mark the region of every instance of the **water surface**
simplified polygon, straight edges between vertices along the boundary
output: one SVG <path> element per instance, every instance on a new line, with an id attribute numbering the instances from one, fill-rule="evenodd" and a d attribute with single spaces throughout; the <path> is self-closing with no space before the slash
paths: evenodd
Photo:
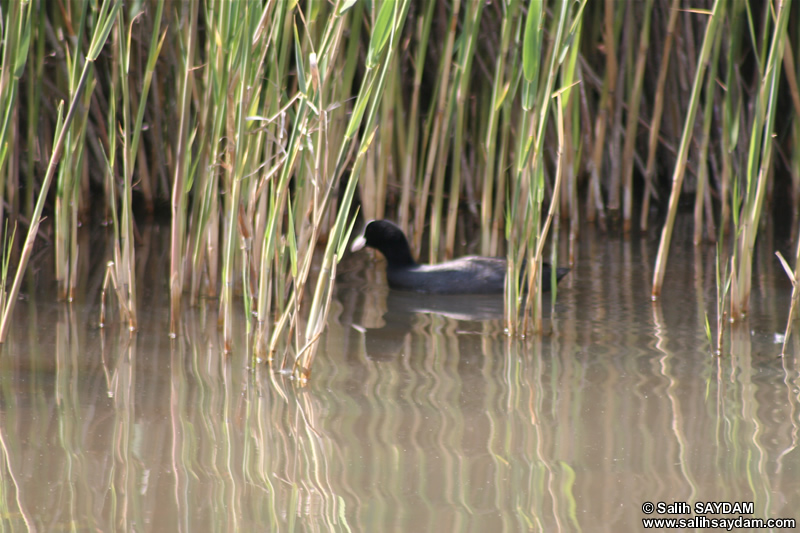
<path id="1" fill-rule="evenodd" d="M 253 365 L 243 320 L 238 327 L 234 354 L 222 356 L 215 303 L 188 310 L 179 336 L 169 339 L 164 231 L 149 229 L 149 248 L 136 255 L 142 288 L 139 334 L 132 337 L 118 324 L 96 327 L 102 269 L 88 266 L 81 272 L 82 299 L 70 305 L 55 303 L 32 288 L 17 307 L 12 335 L 0 360 L 0 483 L 4 530 L 181 531 L 641 531 L 644 502 L 752 502 L 754 511 L 747 518 L 800 518 L 800 406 L 799 343 L 793 338 L 785 358 L 778 357 L 792 288 L 772 254 L 779 245 L 764 237 L 756 266 L 751 318 L 726 336 L 722 357 L 713 356 L 704 331 L 705 312 L 715 325 L 714 249 L 675 242 L 662 300 L 654 304 L 649 297 L 656 243 L 653 238 L 624 240 L 586 234 L 575 254 L 576 266 L 559 287 L 557 303 L 545 305 L 547 336 L 513 339 L 503 334 L 502 303 L 492 298 L 426 298 L 387 290 L 381 265 L 362 255 L 344 259 L 328 326 L 315 361 L 311 386 L 301 389 L 263 364 Z M 51 266 L 40 257 L 38 284 Z"/>

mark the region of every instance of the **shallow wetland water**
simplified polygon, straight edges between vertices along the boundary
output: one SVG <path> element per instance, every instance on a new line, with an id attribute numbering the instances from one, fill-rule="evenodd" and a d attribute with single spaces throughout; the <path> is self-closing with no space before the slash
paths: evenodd
<path id="1" fill-rule="evenodd" d="M 695 249 L 685 241 L 673 243 L 663 299 L 654 305 L 649 297 L 657 239 L 618 239 L 586 234 L 578 248 L 575 269 L 560 283 L 556 305 L 544 304 L 548 336 L 518 340 L 503 335 L 501 298 L 427 298 L 387 290 L 379 264 L 362 254 L 342 261 L 336 297 L 308 387 L 298 388 L 263 364 L 253 367 L 243 323 L 232 356 L 222 358 L 215 305 L 187 310 L 180 335 L 170 340 L 164 229 L 147 228 L 145 238 L 150 248 L 136 255 L 144 293 L 140 297 L 140 331 L 132 338 L 116 322 L 101 330 L 97 327 L 101 267 L 86 267 L 81 281 L 83 297 L 69 306 L 29 291 L 15 312 L 15 325 L 0 362 L 0 479 L 4 531 L 535 531 L 641 531 L 644 502 L 752 502 L 754 512 L 745 518 L 800 518 L 800 374 L 800 344 L 793 338 L 784 358 L 778 357 L 792 288 L 773 253 L 780 246 L 765 237 L 757 260 L 750 322 L 726 335 L 723 357 L 712 357 L 704 329 L 704 312 L 715 330 L 714 246 Z M 37 280 L 53 269 L 40 257 Z"/>

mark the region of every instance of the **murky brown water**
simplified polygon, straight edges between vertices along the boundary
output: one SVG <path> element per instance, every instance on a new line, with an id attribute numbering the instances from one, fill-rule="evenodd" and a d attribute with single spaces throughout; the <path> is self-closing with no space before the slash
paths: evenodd
<path id="1" fill-rule="evenodd" d="M 641 531 L 644 502 L 753 502 L 753 512 L 744 518 L 800 518 L 800 343 L 795 341 L 783 360 L 775 337 L 784 331 L 791 287 L 772 253 L 777 246 L 767 238 L 757 266 L 751 320 L 729 338 L 725 357 L 711 357 L 704 329 L 704 312 L 714 323 L 714 250 L 674 244 L 664 298 L 655 306 L 648 300 L 656 242 L 585 237 L 574 270 L 561 284 L 556 305 L 546 311 L 553 333 L 541 339 L 513 340 L 503 335 L 500 302 L 490 298 L 429 299 L 388 291 L 365 256 L 345 259 L 330 322 L 315 364 L 311 388 L 297 389 L 263 365 L 251 370 L 243 326 L 234 356 L 222 358 L 214 310 L 189 310 L 182 333 L 174 341 L 167 336 L 166 261 L 155 251 L 166 236 L 153 231 L 154 250 L 138 254 L 140 274 L 149 284 L 141 300 L 141 331 L 132 340 L 119 326 L 97 329 L 98 273 L 87 269 L 81 279 L 85 301 L 66 306 L 30 296 L 17 307 L 14 329 L 0 361 L 0 482 L 3 530 L 182 531 Z"/>

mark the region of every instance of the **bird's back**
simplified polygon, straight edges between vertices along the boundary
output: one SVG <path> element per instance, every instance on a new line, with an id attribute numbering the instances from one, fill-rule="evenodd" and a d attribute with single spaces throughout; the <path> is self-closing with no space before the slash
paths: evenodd
<path id="1" fill-rule="evenodd" d="M 387 268 L 387 277 L 390 287 L 397 289 L 436 294 L 481 294 L 502 293 L 504 289 L 504 283 L 506 271 L 506 259 L 469 256 L 435 265 L 418 265 L 408 268 Z"/>

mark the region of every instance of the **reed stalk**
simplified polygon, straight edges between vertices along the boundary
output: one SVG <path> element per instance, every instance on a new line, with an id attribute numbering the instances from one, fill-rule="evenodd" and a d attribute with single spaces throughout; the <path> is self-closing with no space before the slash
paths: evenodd
<path id="1" fill-rule="evenodd" d="M 314 129 L 309 122 L 306 98 L 312 98 L 313 79 L 307 84 L 302 59 L 302 50 L 291 15 L 282 3 L 275 7 L 274 15 L 285 24 L 273 24 L 267 38 L 262 40 L 270 79 L 281 80 L 289 66 L 289 50 L 295 45 L 295 57 L 298 61 L 298 77 L 301 91 L 281 107 L 281 88 L 270 83 L 265 87 L 264 102 L 266 108 L 275 111 L 274 115 L 261 120 L 266 136 L 267 167 L 259 179 L 259 184 L 253 192 L 250 203 L 254 212 L 256 203 L 260 206 L 254 238 L 258 246 L 256 265 L 258 276 L 255 315 L 257 322 L 254 356 L 265 358 L 270 330 L 270 314 L 273 304 L 284 316 L 275 327 L 282 332 L 292 310 L 296 311 L 299 303 L 285 298 L 285 286 L 289 283 L 285 278 L 286 255 L 291 255 L 291 276 L 295 279 L 294 294 L 302 293 L 304 285 L 298 278 L 307 274 L 315 241 L 312 236 L 306 236 L 301 225 L 301 236 L 310 244 L 301 251 L 297 250 L 296 227 L 306 219 L 304 215 L 295 216 L 295 210 L 305 208 L 301 201 L 292 202 L 288 199 L 290 178 L 295 168 L 301 171 L 303 166 L 297 167 L 304 132 Z M 283 213 L 288 213 L 288 242 L 284 247 L 279 243 Z M 298 106 L 290 135 L 287 140 L 285 125 L 289 123 L 287 110 L 294 106 Z M 305 254 L 298 270 L 298 253 Z M 317 191 L 313 191 L 312 200 L 318 201 Z M 324 131 L 323 127 L 316 135 L 316 140 Z M 328 27 L 325 34 L 330 36 L 332 29 Z M 318 168 L 319 160 L 315 158 L 314 166 Z M 265 8 L 262 20 L 268 14 Z M 304 192 L 298 189 L 298 198 Z M 303 179 L 304 184 L 313 180 Z"/>
<path id="2" fill-rule="evenodd" d="M 400 143 L 393 142 L 396 128 L 395 124 L 400 122 L 399 118 L 405 116 L 402 112 L 395 114 L 394 110 L 399 104 L 400 99 L 389 95 L 396 95 L 398 86 L 401 82 L 397 64 L 397 56 L 393 55 L 391 64 L 387 72 L 387 81 L 385 91 L 386 96 L 382 99 L 380 114 L 384 118 L 378 126 L 378 138 L 374 148 L 368 152 L 369 157 L 375 159 L 375 164 L 371 166 L 375 173 L 374 182 L 376 195 L 373 205 L 375 209 L 374 218 L 379 219 L 385 218 L 388 183 L 390 179 L 390 162 L 394 160 L 393 153 Z M 398 138 L 402 137 L 398 133 Z"/>
<path id="3" fill-rule="evenodd" d="M 533 229 L 538 232 L 538 225 L 532 221 L 533 211 L 538 205 L 532 206 L 529 201 L 530 175 L 535 165 L 528 165 L 527 157 L 532 151 L 526 148 L 525 139 L 529 148 L 535 140 L 533 128 L 534 113 L 532 112 L 539 75 L 543 34 L 543 5 L 539 2 L 530 5 L 525 22 L 524 28 L 522 55 L 523 93 L 522 98 L 522 112 L 518 126 L 520 134 L 517 138 L 515 169 L 512 191 L 507 200 L 506 214 L 507 266 L 505 289 L 505 319 L 507 334 L 514 335 L 520 331 L 522 323 L 520 312 L 522 285 L 523 261 Z M 535 279 L 536 265 L 528 264 L 528 270 L 531 274 L 527 279 Z M 543 110 L 548 107 L 550 98 L 543 100 Z M 530 286 L 528 290 L 532 293 L 538 293 L 535 286 Z M 534 156 L 539 154 L 533 149 Z"/>
<path id="4" fill-rule="evenodd" d="M 624 231 L 631 230 L 638 176 L 633 165 L 644 166 L 641 229 L 647 226 L 651 200 L 662 184 L 656 170 L 674 159 L 671 196 L 654 277 L 653 296 L 660 294 L 672 230 L 686 169 L 697 176 L 695 240 L 733 229 L 738 240 L 729 257 L 719 259 L 730 272 L 730 301 L 744 314 L 752 269 L 747 262 L 771 187 L 780 192 L 790 174 L 793 206 L 800 197 L 800 127 L 796 122 L 773 133 L 774 113 L 789 107 L 800 113 L 800 93 L 794 59 L 800 50 L 787 2 L 761 4 L 740 0 L 717 0 L 709 11 L 643 2 L 640 7 L 618 2 L 427 2 L 240 2 L 209 0 L 171 4 L 145 0 L 124 13 L 112 2 L 71 2 L 62 10 L 41 9 L 41 1 L 5 2 L 0 79 L 0 215 L 14 215 L 19 204 L 31 219 L 26 243 L 31 243 L 51 197 L 59 296 L 70 298 L 78 279 L 78 226 L 94 203 L 88 185 L 105 187 L 105 220 L 111 222 L 113 264 L 107 283 L 116 284 L 121 316 L 136 328 L 134 203 L 148 211 L 170 202 L 170 333 L 177 334 L 185 288 L 192 306 L 217 297 L 225 350 L 232 349 L 235 311 L 244 308 L 257 357 L 293 358 L 294 376 L 307 380 L 329 311 L 336 270 L 359 208 L 364 216 L 395 218 L 411 238 L 412 250 L 420 256 L 423 232 L 431 237 L 425 260 L 454 256 L 457 242 L 479 223 L 481 255 L 507 255 L 509 285 L 503 300 L 509 334 L 541 331 L 540 264 L 550 230 L 558 232 L 559 213 L 569 218 L 571 262 L 582 216 L 599 224 L 621 209 Z M 86 32 L 114 28 L 112 49 L 101 61 L 82 60 Z M 65 131 L 59 126 L 53 94 L 69 101 Z M 698 109 L 704 114 L 695 151 L 689 154 Z M 779 72 L 784 72 L 789 97 L 776 101 Z M 16 276 L 20 276 L 32 251 L 24 247 Z M 13 306 L 13 285 L 3 306 L 5 319 Z M 647 113 L 647 145 L 637 132 Z M 785 157 L 771 156 L 773 135 Z M 38 159 L 49 151 L 54 154 L 47 169 Z M 586 7 L 589 18 L 601 24 L 582 24 Z M 57 178 L 57 194 L 46 192 Z M 676 33 L 679 12 L 684 29 Z M 646 165 L 637 156 L 647 149 Z M 719 213 L 719 232 L 711 213 Z"/>
<path id="5" fill-rule="evenodd" d="M 725 304 L 731 284 L 732 276 L 728 273 L 727 260 L 721 272 L 720 267 L 720 263 L 722 255 L 723 240 L 721 234 L 717 242 L 715 268 L 716 306 L 717 325 L 716 348 L 715 353 L 719 356 L 722 352 L 724 325 L 726 315 L 725 310 Z"/>
<path id="6" fill-rule="evenodd" d="M 775 24 L 765 68 L 756 103 L 755 117 L 752 125 L 747 170 L 747 185 L 741 216 L 742 226 L 737 235 L 738 261 L 736 265 L 736 298 L 731 298 L 731 317 L 736 320 L 748 315 L 752 276 L 753 252 L 770 171 L 773 151 L 773 135 L 783 51 L 791 6 L 791 0 L 787 0 L 777 3 Z M 763 33 L 765 43 L 767 34 Z"/>
<path id="7" fill-rule="evenodd" d="M 791 47 L 791 42 L 787 42 L 784 48 L 784 67 L 786 74 L 786 79 L 789 86 L 793 109 L 795 118 L 800 116 L 800 74 L 795 66 L 794 54 Z M 789 163 L 792 182 L 792 205 L 800 205 L 800 120 L 793 121 L 793 129 L 792 138 L 793 148 L 790 164 Z M 798 210 L 794 210 L 793 238 L 797 238 L 798 234 L 796 231 L 800 217 Z M 800 55 L 800 40 L 798 40 L 798 55 Z"/>
<path id="8" fill-rule="evenodd" d="M 637 53 L 633 85 L 629 100 L 627 122 L 625 132 L 625 138 L 621 162 L 623 175 L 622 179 L 623 197 L 623 230 L 626 232 L 630 231 L 632 222 L 633 172 L 635 142 L 636 140 L 647 55 L 650 38 L 650 27 L 652 11 L 652 0 L 647 0 L 643 8 L 644 18 L 639 36 L 639 43 Z"/>
<path id="9" fill-rule="evenodd" d="M 183 58 L 184 67 L 181 88 L 180 108 L 179 115 L 180 119 L 177 137 L 175 175 L 173 179 L 171 203 L 171 235 L 169 284 L 171 305 L 170 334 L 176 335 L 180 314 L 184 275 L 185 218 L 188 168 L 190 155 L 188 150 L 189 136 L 189 112 L 190 96 L 193 90 L 193 81 L 192 68 L 197 36 L 198 2 L 190 2 L 189 22 L 185 29 L 186 52 Z"/>
<path id="10" fill-rule="evenodd" d="M 414 77 L 412 95 L 408 115 L 408 121 L 405 156 L 401 168 L 401 193 L 398 217 L 400 226 L 405 233 L 409 235 L 411 217 L 409 210 L 413 191 L 412 187 L 414 183 L 412 179 L 419 160 L 418 146 L 419 142 L 419 130 L 417 126 L 419 113 L 421 86 L 434 11 L 437 2 L 427 2 L 425 11 L 418 19 L 416 33 L 418 37 L 417 48 L 414 63 Z M 417 232 L 421 234 L 420 227 Z"/>
<path id="11" fill-rule="evenodd" d="M 567 215 L 570 221 L 569 238 L 570 246 L 569 263 L 573 265 L 575 258 L 575 247 L 578 237 L 581 218 L 578 197 L 578 167 L 580 163 L 580 135 L 581 127 L 580 104 L 578 98 L 579 90 L 559 91 L 562 113 L 567 117 L 564 121 L 564 142 L 562 147 L 564 160 L 562 165 L 565 176 L 562 182 L 561 203 L 560 213 Z M 569 36 L 573 40 L 564 63 L 561 69 L 561 87 L 571 87 L 580 79 L 579 56 L 583 16 L 576 16 Z M 557 252 L 557 247 L 553 247 L 553 251 Z M 552 264 L 556 264 L 554 255 Z M 560 220 L 556 219 L 556 225 Z"/>
<path id="12" fill-rule="evenodd" d="M 669 10 L 670 15 L 667 24 L 666 34 L 663 45 L 662 56 L 657 79 L 648 139 L 648 154 L 644 177 L 644 192 L 642 198 L 640 224 L 640 230 L 645 231 L 648 227 L 650 202 L 655 193 L 653 182 L 655 172 L 656 152 L 664 107 L 665 97 L 665 88 L 679 12 L 680 0 L 673 0 Z"/>
<path id="13" fill-rule="evenodd" d="M 436 138 L 440 135 L 438 130 L 442 114 L 432 110 L 428 115 L 423 126 L 422 138 L 420 142 L 421 147 L 427 148 L 427 152 L 423 150 L 419 156 L 420 164 L 417 171 L 416 187 L 417 191 L 415 201 L 416 210 L 414 216 L 413 227 L 416 231 L 412 233 L 410 245 L 413 253 L 419 257 L 422 246 L 422 237 L 429 200 L 431 186 L 436 159 L 430 156 L 431 149 L 435 149 L 432 139 Z M 432 101 L 439 102 L 438 95 L 446 77 L 438 73 L 431 97 Z"/>
<path id="14" fill-rule="evenodd" d="M 26 137 L 27 151 L 26 163 L 28 170 L 25 182 L 25 196 L 22 212 L 28 215 L 33 212 L 34 204 L 35 174 L 34 169 L 40 157 L 40 152 L 43 148 L 39 142 L 45 135 L 39 129 L 40 108 L 42 101 L 43 84 L 39 83 L 28 84 L 27 101 L 28 124 Z M 43 79 L 43 70 L 45 53 L 44 49 L 45 39 L 41 37 L 45 32 L 46 10 L 38 9 L 38 24 L 32 27 L 30 39 L 33 44 L 33 52 L 34 56 L 27 64 L 28 70 L 26 75 L 33 79 Z M 1 89 L 0 94 L 5 93 Z"/>
<path id="15" fill-rule="evenodd" d="M 522 102 L 523 108 L 519 131 L 523 133 L 519 138 L 516 176 L 510 201 L 506 232 L 509 241 L 505 297 L 506 327 L 509 334 L 527 334 L 529 319 L 533 322 L 532 331 L 541 333 L 541 264 L 543 247 L 558 198 L 563 173 L 561 156 L 558 157 L 556 182 L 549 215 L 544 227 L 540 228 L 542 203 L 544 199 L 544 163 L 542 154 L 545 129 L 553 95 L 554 82 L 565 56 L 561 48 L 574 34 L 586 3 L 580 3 L 567 31 L 567 22 L 572 8 L 568 2 L 562 2 L 557 16 L 552 17 L 551 38 L 543 63 L 547 66 L 540 79 L 541 49 L 543 38 L 542 5 L 531 6 L 526 17 L 522 58 L 523 68 Z M 559 154 L 563 153 L 563 115 L 559 113 Z M 523 287 L 521 283 L 527 284 L 527 294 L 520 314 Z M 519 275 L 523 270 L 523 257 L 527 264 L 525 277 Z M 539 107 L 534 111 L 535 102 Z"/>
<path id="16" fill-rule="evenodd" d="M 776 255 L 779 259 L 784 270 L 792 283 L 792 287 L 791 302 L 782 344 L 781 354 L 782 358 L 786 353 L 786 347 L 791 334 L 792 324 L 797 314 L 798 302 L 800 299 L 800 271 L 793 271 L 780 252 L 776 250 Z M 796 261 L 800 256 L 800 242 L 799 240 L 796 249 Z"/>
<path id="17" fill-rule="evenodd" d="M 720 152 L 721 166 L 721 172 L 719 189 L 721 198 L 720 219 L 721 236 L 725 236 L 730 232 L 731 210 L 732 206 L 731 185 L 734 175 L 734 151 L 739 142 L 739 132 L 741 121 L 742 95 L 738 78 L 738 71 L 734 58 L 738 56 L 742 45 L 742 34 L 741 27 L 745 19 L 740 12 L 744 10 L 743 2 L 737 1 L 732 5 L 730 21 L 731 28 L 730 38 L 727 42 L 727 56 L 723 98 L 721 128 L 722 144 Z"/>
<path id="18" fill-rule="evenodd" d="M 470 85 L 472 66 L 477 47 L 477 41 L 484 2 L 470 2 L 465 17 L 465 22 L 458 61 L 458 68 L 453 85 L 454 94 L 451 95 L 455 109 L 455 133 L 451 152 L 452 156 L 450 183 L 446 222 L 445 241 L 445 258 L 452 258 L 454 254 L 456 224 L 457 220 L 462 178 L 462 159 L 465 148 L 464 134 L 466 129 L 466 114 L 469 106 L 468 99 L 470 92 Z"/>
<path id="19" fill-rule="evenodd" d="M 489 255 L 499 254 L 502 247 L 501 240 L 507 240 L 508 220 L 508 214 L 506 208 L 509 198 L 510 181 L 505 177 L 509 163 L 509 154 L 512 144 L 512 115 L 517 106 L 516 97 L 519 84 L 514 81 L 519 78 L 519 72 L 521 59 L 520 54 L 513 53 L 507 70 L 506 93 L 503 97 L 501 119 L 504 126 L 500 133 L 500 148 L 497 154 L 494 173 L 497 177 L 497 189 L 494 196 L 494 204 L 492 208 L 494 215 L 492 223 L 491 241 Z M 509 10 L 516 8 L 519 4 L 513 1 L 509 6 Z M 514 13 L 510 12 L 506 17 L 513 17 Z"/>
<path id="20" fill-rule="evenodd" d="M 632 24 L 624 23 L 630 20 L 633 4 L 629 4 L 626 9 L 606 9 L 606 20 L 603 45 L 612 47 L 606 53 L 606 64 L 608 69 L 613 63 L 613 72 L 616 76 L 616 81 L 610 84 L 608 98 L 609 104 L 605 138 L 598 162 L 600 173 L 604 175 L 607 200 L 607 213 L 616 229 L 619 224 L 621 216 L 622 174 L 620 167 L 620 155 L 622 151 L 620 138 L 623 132 L 622 119 L 623 103 L 628 97 L 625 90 L 630 83 L 628 74 L 630 67 L 635 32 Z M 608 78 L 612 73 L 607 69 L 604 76 Z M 621 57 L 609 61 L 609 57 L 618 55 Z M 604 215 L 601 211 L 599 218 L 602 222 Z M 606 6 L 615 2 L 606 0 Z M 611 33 L 609 38 L 609 28 Z"/>
<path id="21" fill-rule="evenodd" d="M 432 173 L 433 187 L 433 196 L 430 216 L 429 261 L 434 262 L 438 261 L 440 254 L 440 238 L 442 234 L 442 208 L 444 193 L 445 175 L 448 147 L 451 139 L 449 126 L 455 105 L 456 87 L 457 77 L 451 74 L 453 53 L 457 32 L 457 24 L 460 14 L 461 0 L 454 0 L 452 4 L 445 47 L 440 68 L 440 85 L 438 89 L 438 98 L 434 121 L 433 133 L 431 137 L 427 155 L 428 161 L 426 168 L 426 181 L 430 181 Z M 422 226 L 421 221 L 425 214 L 423 209 L 418 210 L 416 227 L 420 230 Z"/>
<path id="22" fill-rule="evenodd" d="M 65 142 L 66 148 L 63 154 L 63 163 L 59 168 L 56 182 L 55 221 L 55 272 L 58 288 L 57 296 L 59 300 L 67 300 L 71 291 L 70 284 L 70 266 L 77 257 L 77 250 L 74 245 L 77 239 L 77 214 L 79 207 L 78 182 L 78 174 L 84 151 L 84 138 L 88 108 L 85 104 L 77 109 L 80 112 L 68 130 Z M 75 98 L 84 98 L 87 94 L 76 92 L 80 74 L 80 58 L 82 54 L 82 39 L 76 39 L 74 51 L 70 52 L 69 48 L 65 47 L 64 52 L 67 62 L 70 95 Z M 83 3 L 78 9 L 78 35 L 83 35 L 87 22 L 89 3 Z M 88 71 L 89 78 L 85 86 L 89 86 L 89 93 L 93 90 L 92 69 Z M 69 17 L 70 13 L 66 13 L 68 24 L 75 24 Z"/>
<path id="23" fill-rule="evenodd" d="M 8 222 L 6 221 L 3 231 L 2 256 L 2 263 L 0 266 L 0 309 L 4 309 L 7 301 L 7 286 L 8 274 L 16 233 L 16 224 L 13 228 L 10 237 L 8 230 Z"/>
<path id="24" fill-rule="evenodd" d="M 1 201 L 5 198 L 7 179 L 7 169 L 6 164 L 9 158 L 9 147 L 14 145 L 8 141 L 13 134 L 12 121 L 15 114 L 17 95 L 19 88 L 19 79 L 23 73 L 27 62 L 32 30 L 31 11 L 31 2 L 11 2 L 8 7 L 7 15 L 3 24 L 3 38 L 5 42 L 3 47 L 2 62 L 0 73 L 0 108 L 3 117 L 0 123 L 0 220 L 4 219 L 5 204 Z"/>
<path id="25" fill-rule="evenodd" d="M 97 58 L 104 45 L 116 19 L 117 13 L 122 3 L 118 0 L 112 3 L 108 2 L 103 3 L 97 16 L 95 28 L 87 55 L 66 116 L 62 120 L 63 102 L 59 105 L 59 116 L 56 129 L 56 139 L 46 173 L 44 177 L 38 199 L 32 214 L 29 228 L 17 266 L 17 271 L 0 320 L 0 343 L 5 342 L 11 318 L 12 311 L 20 290 L 23 276 L 29 260 L 41 221 L 41 216 L 49 189 L 66 143 L 67 133 L 79 108 L 79 97 L 86 85 L 88 79 L 91 66 Z"/>
<path id="26" fill-rule="evenodd" d="M 594 123 L 594 136 L 592 140 L 592 150 L 589 165 L 590 176 L 589 199 L 587 206 L 586 219 L 592 222 L 598 218 L 601 225 L 604 225 L 605 213 L 603 207 L 603 201 L 600 195 L 600 177 L 605 146 L 606 131 L 613 112 L 613 99 L 616 89 L 618 66 L 616 56 L 616 34 L 614 22 L 614 0 L 605 0 L 604 8 L 603 41 L 605 49 L 606 66 L 598 110 Z"/>
<path id="27" fill-rule="evenodd" d="M 116 262 L 121 261 L 121 240 L 119 236 L 120 225 L 117 202 L 118 195 L 114 162 L 117 160 L 117 128 L 110 128 L 108 142 L 108 154 L 103 150 L 106 168 L 105 181 L 107 203 L 113 235 L 112 250 L 113 260 L 106 263 L 106 272 L 103 284 L 104 288 L 101 297 L 101 305 L 100 324 L 103 328 L 106 322 L 105 303 L 105 289 L 110 281 L 113 281 L 115 293 L 118 297 L 118 303 L 123 319 L 128 318 L 125 312 L 127 298 L 118 282 Z M 117 124 L 117 89 L 118 85 L 117 80 L 120 74 L 120 69 L 114 69 L 111 85 L 112 89 L 107 120 L 108 124 Z"/>
<path id="28" fill-rule="evenodd" d="M 375 131 L 379 106 L 383 93 L 389 68 L 399 43 L 398 36 L 406 19 L 409 5 L 408 0 L 404 0 L 400 5 L 394 2 L 384 2 L 379 9 L 370 40 L 367 58 L 367 71 L 362 87 L 368 87 L 365 91 L 360 92 L 344 136 L 335 167 L 334 176 L 338 177 L 348 155 L 346 151 L 360 126 L 366 109 L 367 113 L 363 131 L 367 132 L 361 140 L 352 171 L 341 199 L 333 227 L 329 235 L 307 322 L 304 340 L 310 348 L 298 353 L 294 369 L 294 376 L 303 382 L 309 378 L 316 351 L 318 338 L 324 327 L 332 293 L 335 276 L 335 265 L 344 252 L 355 221 L 349 214 L 364 155 L 370 147 Z M 371 88 L 374 82 L 375 86 L 374 93 Z"/>
<path id="29" fill-rule="evenodd" d="M 715 0 L 709 19 L 702 46 L 698 59 L 692 91 L 681 137 L 680 144 L 672 178 L 672 184 L 666 220 L 662 232 L 655 266 L 652 293 L 652 299 L 657 299 L 661 293 L 670 243 L 680 195 L 685 174 L 688 151 L 694 128 L 694 124 L 700 96 L 700 91 L 706 67 L 717 32 L 724 14 L 726 0 Z"/>
<path id="30" fill-rule="evenodd" d="M 235 266 L 234 261 L 234 251 L 241 237 L 245 241 L 249 236 L 237 231 L 239 226 L 243 181 L 246 175 L 247 141 L 245 134 L 246 117 L 250 106 L 249 78 L 247 71 L 251 56 L 250 34 L 253 15 L 250 2 L 232 6 L 231 20 L 236 20 L 243 16 L 243 24 L 239 31 L 245 30 L 243 36 L 229 35 L 231 62 L 230 66 L 236 68 L 235 74 L 238 82 L 238 105 L 233 109 L 235 121 L 233 156 L 226 167 L 226 171 L 232 171 L 228 178 L 230 194 L 226 196 L 225 212 L 227 226 L 224 231 L 223 280 L 221 299 L 221 306 L 223 321 L 223 340 L 225 353 L 230 352 L 232 348 L 233 320 L 233 291 Z M 244 292 L 246 307 L 250 307 L 247 292 Z M 243 9 L 244 13 L 236 13 L 236 8 Z"/>
<path id="31" fill-rule="evenodd" d="M 790 275 L 792 272 L 785 260 L 779 255 L 782 265 L 792 280 L 793 289 L 791 302 L 787 320 L 782 349 L 782 355 L 786 354 L 786 346 L 790 337 L 792 324 L 797 316 L 797 304 L 800 299 L 800 231 L 794 231 L 794 238 L 796 242 L 794 264 L 794 275 Z M 787 42 L 784 49 L 784 67 L 795 113 L 795 117 L 800 117 L 800 76 L 795 66 L 794 55 L 791 48 L 791 43 Z M 800 120 L 795 120 L 793 130 L 793 151 L 790 169 L 792 175 L 793 195 L 793 205 L 797 205 L 800 195 Z M 795 209 L 793 227 L 797 228 L 799 217 Z M 798 55 L 800 55 L 800 39 L 797 43 Z"/>
<path id="32" fill-rule="evenodd" d="M 554 218 L 558 220 L 556 214 L 560 206 L 559 197 L 562 187 L 564 173 L 565 159 L 564 106 L 562 102 L 562 95 L 565 90 L 568 94 L 573 87 L 569 86 L 558 91 L 553 97 L 557 99 L 556 110 L 556 128 L 558 143 L 558 147 L 556 166 L 556 172 L 553 189 L 553 194 L 545 221 L 540 234 L 533 262 L 534 265 L 541 265 L 546 238 Z M 553 303 L 555 301 L 557 290 L 557 271 L 555 267 L 551 271 L 550 283 Z M 557 265 L 558 253 L 555 245 L 551 255 L 552 265 Z M 537 326 L 537 331 L 542 331 L 540 314 Z"/>
<path id="33" fill-rule="evenodd" d="M 497 157 L 497 139 L 502 110 L 510 106 L 511 99 L 508 95 L 510 84 L 506 72 L 506 59 L 509 55 L 513 24 L 519 1 L 510 1 L 502 14 L 500 45 L 498 52 L 492 84 L 491 100 L 488 109 L 486 132 L 482 150 L 486 154 L 483 172 L 482 195 L 480 210 L 481 216 L 481 254 L 486 255 L 496 255 L 499 229 L 494 223 L 496 216 L 502 216 L 495 211 L 495 198 L 503 199 L 503 192 L 501 188 L 504 182 L 501 167 L 495 170 L 495 161 L 504 159 L 505 152 L 500 151 L 501 157 Z M 496 180 L 498 191 L 494 191 Z M 502 132 L 507 132 L 509 128 L 504 128 Z"/>
<path id="34" fill-rule="evenodd" d="M 712 56 L 706 81 L 703 115 L 698 161 L 698 173 L 695 194 L 694 217 L 694 233 L 693 240 L 695 245 L 699 245 L 702 241 L 704 228 L 703 219 L 704 208 L 710 195 L 708 183 L 708 160 L 710 140 L 710 133 L 715 101 L 717 83 L 717 68 L 721 44 L 722 32 L 717 32 L 713 47 Z M 709 215 L 707 235 L 712 239 L 715 233 L 713 227 L 713 220 Z"/>
<path id="35" fill-rule="evenodd" d="M 131 92 L 129 81 L 132 77 L 131 66 L 131 49 L 130 38 L 137 15 L 134 14 L 127 32 L 121 10 L 117 15 L 117 62 L 119 69 L 118 83 L 121 91 L 122 122 L 121 131 L 124 143 L 122 152 L 123 174 L 121 196 L 121 212 L 119 217 L 115 217 L 114 233 L 117 244 L 115 247 L 116 257 L 112 267 L 116 270 L 114 278 L 120 283 L 118 288 L 120 303 L 125 308 L 129 331 L 137 330 L 137 318 L 135 260 L 132 202 L 133 192 L 133 175 L 137 157 L 139 142 L 143 125 L 144 113 L 155 66 L 163 41 L 164 36 L 159 39 L 160 28 L 163 9 L 163 3 L 158 3 L 147 62 L 137 110 L 135 124 L 131 121 Z M 117 203 L 116 195 L 112 195 L 108 200 L 112 204 Z M 110 129 L 116 130 L 116 121 L 113 121 Z M 77 229 L 72 234 L 77 235 Z"/>

